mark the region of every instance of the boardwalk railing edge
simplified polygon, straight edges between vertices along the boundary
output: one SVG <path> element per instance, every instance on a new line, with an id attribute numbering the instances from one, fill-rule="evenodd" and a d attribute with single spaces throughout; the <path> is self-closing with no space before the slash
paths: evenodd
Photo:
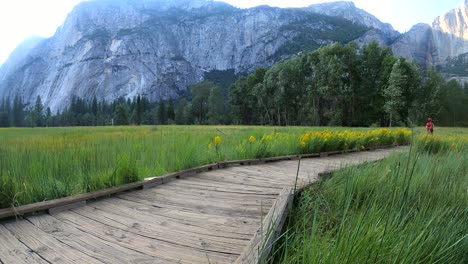
<path id="1" fill-rule="evenodd" d="M 261 227 L 254 235 L 254 236 L 234 263 L 237 264 L 252 264 L 261 263 L 269 256 L 277 236 L 280 232 L 288 214 L 292 207 L 293 197 L 294 199 L 293 189 L 286 187 L 280 193 L 275 202 L 263 220 Z"/>
<path id="2" fill-rule="evenodd" d="M 401 145 L 390 145 L 367 148 L 363 150 L 354 149 L 350 150 L 336 151 L 305 154 L 292 155 L 276 157 L 218 162 L 164 175 L 163 176 L 148 178 L 144 180 L 127 184 L 104 189 L 98 191 L 80 194 L 52 200 L 15 207 L 0 209 L 0 220 L 13 217 L 20 217 L 24 215 L 45 211 L 51 214 L 85 205 L 87 201 L 95 200 L 101 198 L 107 197 L 127 191 L 146 189 L 167 183 L 173 180 L 193 176 L 206 171 L 215 170 L 233 166 L 240 166 L 251 165 L 288 160 L 295 160 L 307 158 L 322 157 L 348 153 L 396 147 Z"/>

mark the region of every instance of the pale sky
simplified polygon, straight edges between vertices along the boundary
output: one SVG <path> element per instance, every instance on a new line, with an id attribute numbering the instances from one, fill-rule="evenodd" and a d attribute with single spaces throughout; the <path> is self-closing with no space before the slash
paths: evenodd
<path id="1" fill-rule="evenodd" d="M 86 0 L 0 0 L 0 65 L 4 62 L 17 45 L 27 38 L 34 35 L 38 36 L 49 37 L 53 35 L 58 27 L 62 24 L 68 14 L 76 4 Z M 395 29 L 401 32 L 408 31 L 412 25 L 422 22 L 430 24 L 434 18 L 460 5 L 464 0 L 353 0 L 357 6 L 376 16 L 380 21 L 391 23 Z M 302 7 L 317 3 L 330 2 L 334 2 L 329 0 L 221 0 L 235 6 L 245 8 L 261 5 L 267 5 L 281 7 Z"/>

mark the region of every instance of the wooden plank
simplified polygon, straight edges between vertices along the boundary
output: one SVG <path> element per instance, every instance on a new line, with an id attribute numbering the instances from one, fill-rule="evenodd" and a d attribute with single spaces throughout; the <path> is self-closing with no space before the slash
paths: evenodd
<path id="1" fill-rule="evenodd" d="M 276 195 L 269 196 L 249 195 L 241 196 L 243 195 L 235 194 L 210 192 L 199 190 L 194 190 L 191 192 L 176 186 L 172 186 L 171 188 L 164 188 L 151 190 L 151 192 L 139 193 L 135 193 L 138 197 L 149 198 L 156 198 L 160 201 L 177 201 L 182 200 L 187 201 L 187 204 L 194 204 L 211 206 L 230 209 L 245 208 L 255 208 L 261 205 L 269 204 L 271 205 L 276 197 Z"/>
<path id="2" fill-rule="evenodd" d="M 218 164 L 219 168 L 224 168 L 233 166 L 237 166 L 254 165 L 261 164 L 265 163 L 265 161 L 261 159 L 250 159 L 246 160 L 241 160 L 227 161 L 219 162 Z"/>
<path id="3" fill-rule="evenodd" d="M 210 181 L 204 181 L 200 179 L 196 179 L 195 181 L 184 180 L 180 180 L 172 184 L 174 185 L 167 185 L 167 187 L 173 186 L 177 186 L 181 188 L 191 189 L 198 190 L 202 190 L 218 192 L 230 194 L 231 193 L 241 195 L 248 195 L 267 196 L 271 196 L 276 197 L 279 193 L 278 189 L 271 190 L 267 189 L 266 191 L 261 188 L 252 188 L 246 189 L 244 185 L 230 185 L 220 184 L 216 182 Z"/>
<path id="4" fill-rule="evenodd" d="M 52 237 L 29 222 L 24 220 L 4 224 L 7 229 L 20 241 L 42 258 L 51 263 L 104 263 L 102 262 L 74 249 Z"/>
<path id="5" fill-rule="evenodd" d="M 245 264 L 259 263 L 268 256 L 272 247 L 273 243 L 281 229 L 287 215 L 292 205 L 292 199 L 293 197 L 291 188 L 284 188 L 283 190 L 277 199 L 275 205 L 270 210 L 263 220 L 263 230 L 261 229 L 257 232 L 244 250 L 237 259 L 235 263 L 247 263 Z"/>
<path id="6" fill-rule="evenodd" d="M 147 189 L 155 187 L 160 185 L 163 184 L 163 179 L 160 177 L 156 177 L 154 178 L 149 178 L 144 180 L 143 188 L 144 190 Z"/>
<path id="7" fill-rule="evenodd" d="M 262 205 L 253 205 L 245 204 L 241 206 L 230 204 L 217 203 L 216 201 L 211 201 L 207 199 L 201 200 L 195 200 L 193 197 L 189 200 L 172 196 L 154 194 L 150 193 L 132 192 L 118 197 L 120 198 L 130 200 L 155 206 L 173 208 L 198 212 L 207 212 L 220 215 L 237 216 L 243 216 L 257 218 L 262 214 Z M 271 205 L 272 202 L 264 202 Z M 267 210 L 264 206 L 263 210 Z"/>
<path id="8" fill-rule="evenodd" d="M 252 178 L 246 177 L 246 175 L 242 176 L 242 177 L 231 172 L 227 171 L 219 174 L 212 174 L 208 175 L 204 174 L 196 175 L 197 179 L 205 179 L 212 180 L 223 183 L 224 184 L 238 184 L 250 186 L 261 187 L 261 188 L 265 187 L 281 189 L 277 184 L 273 183 L 269 183 L 265 181 L 261 181 L 260 179 L 253 177 Z M 286 183 L 281 183 L 284 184 Z"/>
<path id="9" fill-rule="evenodd" d="M 156 193 L 155 194 L 180 198 L 184 198 L 188 200 L 195 198 L 200 201 L 208 200 L 217 204 L 222 203 L 229 203 L 232 205 L 255 205 L 266 204 L 275 200 L 278 195 L 271 195 L 267 196 L 265 195 L 245 194 L 227 193 L 212 191 L 201 189 L 188 189 L 184 187 L 180 186 L 176 184 L 169 184 L 163 188 L 154 189 L 151 193 Z"/>
<path id="10" fill-rule="evenodd" d="M 286 170 L 284 171 L 267 169 L 267 170 L 261 168 L 266 168 L 267 164 L 263 164 L 261 165 L 255 166 L 233 167 L 228 170 L 222 171 L 224 175 L 225 174 L 234 175 L 239 178 L 242 177 L 247 177 L 251 179 L 260 179 L 258 180 L 282 186 L 280 185 L 285 182 L 285 179 L 294 178 L 296 174 L 297 167 L 293 170 Z"/>
<path id="11" fill-rule="evenodd" d="M 117 228 L 110 226 L 105 222 L 99 222 L 71 211 L 66 211 L 54 216 L 65 222 L 73 225 L 78 229 L 82 231 L 93 235 L 103 240 L 149 255 L 160 258 L 172 263 L 205 263 L 213 261 L 219 263 L 230 263 L 236 255 L 223 254 L 206 250 L 197 250 L 187 247 L 180 246 L 162 241 L 143 236 L 126 231 L 121 228 Z"/>
<path id="12" fill-rule="evenodd" d="M 189 179 L 183 179 L 178 182 L 193 185 L 197 185 L 208 186 L 216 188 L 228 188 L 231 190 L 238 192 L 243 192 L 268 193 L 275 193 L 279 194 L 281 188 L 277 186 L 263 186 L 263 187 L 247 185 L 240 183 L 231 183 L 227 184 L 224 182 L 220 182 L 213 178 L 202 178 L 198 175 L 194 177 Z"/>
<path id="13" fill-rule="evenodd" d="M 240 216 L 232 217 L 225 215 L 217 215 L 215 214 L 194 212 L 177 210 L 170 208 L 162 208 L 122 199 L 109 199 L 101 203 L 111 203 L 122 208 L 124 206 L 138 213 L 144 212 L 159 217 L 167 218 L 170 221 L 207 228 L 214 228 L 218 227 L 224 229 L 228 232 L 243 234 L 250 234 L 248 233 L 243 232 L 243 227 L 248 228 L 258 222 L 257 218 L 238 217 Z"/>
<path id="14" fill-rule="evenodd" d="M 61 206 L 55 207 L 48 209 L 48 213 L 50 214 L 54 214 L 58 213 L 62 211 L 68 210 L 80 207 L 86 205 L 86 201 L 82 201 L 80 202 L 74 203 Z"/>
<path id="15" fill-rule="evenodd" d="M 297 155 L 290 155 L 286 156 L 275 157 L 267 158 L 262 158 L 263 161 L 268 162 L 273 162 L 289 160 L 295 160 L 299 159 L 299 156 Z"/>
<path id="16" fill-rule="evenodd" d="M 233 218 L 238 217 L 253 219 L 258 219 L 262 212 L 255 210 L 222 210 L 219 208 L 214 208 L 210 206 L 205 206 L 198 204 L 193 204 L 188 205 L 180 201 L 176 202 L 164 201 L 150 201 L 146 200 L 136 197 L 128 196 L 123 197 L 118 198 L 146 205 L 185 212 L 190 212 L 200 214 L 206 214 L 220 216 L 224 216 Z M 266 209 L 261 211 L 263 212 L 268 209 Z"/>
<path id="17" fill-rule="evenodd" d="M 0 224 L 0 258 L 2 261 L 2 263 L 12 263 L 25 264 L 34 263 L 45 264 L 49 263 L 44 260 L 38 255 L 32 251 L 21 242 L 8 231 L 4 226 Z"/>
<path id="18" fill-rule="evenodd" d="M 105 263 L 166 263 L 166 261 L 132 250 L 120 246 L 100 239 L 84 232 L 49 215 L 41 215 L 43 216 L 29 217 L 28 220 L 38 228 L 63 243 L 83 253 L 99 260 Z"/>
<path id="19" fill-rule="evenodd" d="M 205 188 L 202 186 L 196 186 L 198 187 L 183 185 L 179 184 L 179 181 L 172 184 L 165 186 L 165 188 L 161 188 L 160 192 L 170 191 L 174 193 L 186 195 L 194 196 L 215 199 L 219 198 L 222 199 L 229 199 L 236 202 L 241 201 L 245 201 L 255 203 L 259 203 L 255 201 L 266 200 L 273 200 L 277 197 L 278 193 L 272 194 L 243 193 L 224 191 L 216 190 L 209 188 Z"/>
<path id="20" fill-rule="evenodd" d="M 134 219 L 134 217 L 89 207 L 83 207 L 73 211 L 96 221 L 104 223 L 110 227 L 119 228 L 128 232 L 150 238 L 176 245 L 198 250 L 207 250 L 221 253 L 232 254 L 236 254 L 241 251 L 243 247 L 247 244 L 247 241 L 243 240 L 225 238 L 209 236 L 201 234 L 196 234 L 188 230 L 173 229 L 166 227 L 164 222 L 162 224 L 150 219 L 144 219 L 150 221 L 142 221 L 141 217 Z"/>
<path id="21" fill-rule="evenodd" d="M 222 221 L 213 220 L 209 217 L 194 217 L 194 215 L 186 216 L 188 215 L 177 214 L 177 212 L 168 212 L 167 216 L 164 214 L 167 210 L 159 210 L 153 207 L 142 207 L 137 204 L 121 200 L 117 204 L 115 200 L 107 200 L 91 204 L 88 206 L 98 209 L 127 217 L 138 215 L 138 220 L 152 223 L 171 229 L 180 230 L 184 232 L 191 232 L 195 234 L 200 234 L 215 237 L 239 240 L 250 240 L 251 236 L 256 229 L 250 227 L 255 225 L 254 221 L 248 222 L 242 221 L 238 219 L 221 219 Z M 235 224 L 238 220 L 239 224 Z"/>

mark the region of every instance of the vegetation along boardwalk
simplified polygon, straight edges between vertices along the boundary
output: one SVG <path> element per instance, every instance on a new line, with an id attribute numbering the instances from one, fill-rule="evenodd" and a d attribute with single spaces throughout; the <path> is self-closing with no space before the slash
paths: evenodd
<path id="1" fill-rule="evenodd" d="M 265 242 L 268 219 L 280 219 L 283 211 L 287 209 L 290 195 L 296 183 L 298 160 L 291 160 L 254 165 L 229 167 L 224 169 L 204 172 L 190 177 L 175 180 L 153 188 L 123 193 L 110 198 L 98 200 L 77 208 L 59 212 L 26 217 L 20 220 L 11 220 L 0 222 L 0 263 L 251 263 L 257 260 L 259 244 Z M 404 150 L 404 146 L 391 149 L 384 149 L 321 157 L 301 160 L 297 187 L 301 188 L 317 180 L 320 173 L 341 168 L 343 166 L 379 160 L 396 150 Z"/>

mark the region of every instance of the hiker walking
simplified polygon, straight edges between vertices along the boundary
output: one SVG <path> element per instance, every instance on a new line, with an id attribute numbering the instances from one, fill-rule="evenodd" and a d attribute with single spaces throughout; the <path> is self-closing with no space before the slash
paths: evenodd
<path id="1" fill-rule="evenodd" d="M 432 118 L 428 118 L 428 120 L 426 124 L 426 129 L 428 133 L 432 135 L 433 134 L 434 124 Z"/>

